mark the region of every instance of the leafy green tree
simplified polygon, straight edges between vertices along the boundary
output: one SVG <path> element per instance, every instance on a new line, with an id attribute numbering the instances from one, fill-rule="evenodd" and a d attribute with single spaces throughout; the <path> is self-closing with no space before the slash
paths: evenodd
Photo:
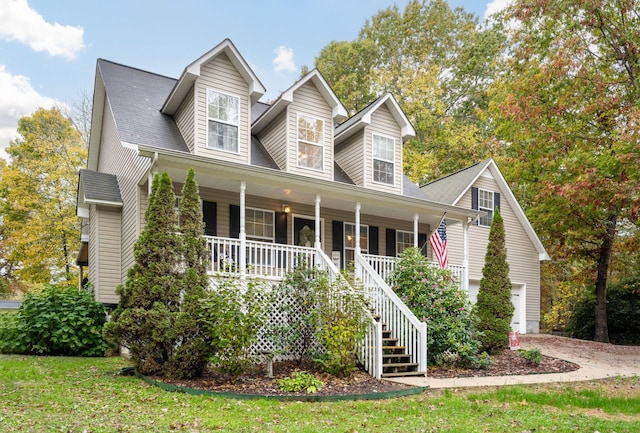
<path id="1" fill-rule="evenodd" d="M 481 280 L 475 308 L 475 313 L 478 318 L 478 327 L 482 344 L 482 349 L 492 354 L 496 354 L 508 347 L 508 334 L 511 330 L 511 323 L 514 312 L 514 307 L 511 300 L 512 285 L 509 276 L 509 265 L 507 261 L 507 252 L 505 242 L 505 234 L 503 218 L 496 207 L 491 226 L 483 270 L 483 276 Z"/>
<path id="2" fill-rule="evenodd" d="M 118 307 L 112 312 L 112 320 L 106 327 L 107 334 L 112 342 L 123 346 L 129 349 L 134 366 L 141 374 L 162 374 L 176 347 L 177 334 L 175 319 L 180 310 L 181 296 L 183 285 L 179 269 L 182 261 L 180 236 L 177 232 L 178 228 L 174 206 L 175 198 L 171 179 L 166 172 L 154 175 L 148 207 L 145 212 L 145 226 L 134 246 L 135 263 L 128 271 L 127 280 L 116 289 L 119 299 Z"/>
<path id="3" fill-rule="evenodd" d="M 206 296 L 206 291 L 210 284 L 210 278 L 207 272 L 210 261 L 210 256 L 204 233 L 202 207 L 194 170 L 190 168 L 181 192 L 181 199 L 179 209 L 179 223 L 182 240 L 182 259 L 183 263 L 182 278 L 182 301 L 179 314 L 176 315 L 177 347 L 166 368 L 166 373 L 170 376 L 184 378 L 201 376 L 208 362 L 211 353 L 209 339 L 198 320 L 203 300 Z"/>
<path id="4" fill-rule="evenodd" d="M 5 262 L 10 264 L 11 273 L 8 277 L 28 284 L 56 282 L 74 284 L 77 276 L 74 263 L 80 232 L 80 223 L 75 214 L 75 200 L 78 169 L 86 164 L 87 150 L 70 120 L 64 117 L 57 108 L 39 109 L 30 116 L 19 119 L 18 130 L 20 137 L 10 144 L 6 151 L 12 160 L 1 169 L 0 212 L 2 220 L 2 248 Z"/>
<path id="5" fill-rule="evenodd" d="M 492 149 L 490 123 L 483 114 L 488 105 L 487 89 L 495 71 L 495 60 L 504 48 L 504 36 L 500 25 L 480 27 L 476 16 L 459 8 L 451 9 L 445 0 L 421 1 L 409 1 L 403 12 L 396 6 L 381 10 L 364 25 L 357 39 L 349 42 L 332 42 L 323 49 L 314 64 L 324 75 L 348 110 L 354 113 L 365 107 L 383 93 L 392 92 L 415 128 L 418 136 L 406 144 L 405 172 L 415 181 L 427 181 L 455 171 L 488 157 Z"/>
<path id="6" fill-rule="evenodd" d="M 638 140 L 640 117 L 640 26 L 637 0 L 560 0 L 552 2 L 540 0 L 519 0 L 507 12 L 504 18 L 512 24 L 509 44 L 511 50 L 505 58 L 503 71 L 492 90 L 491 116 L 494 120 L 499 138 L 505 143 L 505 176 L 514 186 L 514 191 L 559 266 L 560 272 L 571 274 L 585 287 L 594 284 L 597 298 L 595 336 L 596 341 L 608 341 L 607 316 L 607 285 L 613 253 L 624 227 L 637 224 L 640 206 L 640 148 Z"/>

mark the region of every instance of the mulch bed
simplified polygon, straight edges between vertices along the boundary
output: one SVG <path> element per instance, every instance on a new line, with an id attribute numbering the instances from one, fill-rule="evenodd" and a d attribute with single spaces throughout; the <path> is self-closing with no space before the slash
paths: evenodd
<path id="1" fill-rule="evenodd" d="M 297 362 L 274 362 L 274 378 L 265 377 L 265 365 L 259 365 L 252 371 L 245 373 L 238 377 L 234 378 L 214 370 L 207 372 L 204 377 L 193 380 L 170 381 L 162 378 L 153 378 L 159 381 L 183 387 L 222 393 L 274 396 L 304 396 L 308 394 L 304 391 L 296 392 L 281 391 L 278 387 L 277 379 L 289 377 L 296 369 L 312 373 L 326 384 L 313 395 L 322 396 L 357 395 L 401 391 L 412 387 L 385 380 L 378 380 L 363 372 L 355 372 L 347 377 L 340 378 L 319 372 L 311 365 L 301 365 Z M 469 369 L 438 367 L 428 367 L 427 376 L 435 378 L 512 375 L 567 372 L 577 370 L 579 366 L 573 363 L 550 357 L 544 356 L 542 362 L 537 365 L 532 364 L 520 356 L 514 351 L 506 350 L 502 354 L 493 357 L 494 363 L 489 369 Z"/>
<path id="2" fill-rule="evenodd" d="M 492 376 L 537 374 L 548 373 L 560 373 L 574 371 L 581 367 L 574 363 L 543 355 L 542 361 L 538 364 L 533 364 L 519 355 L 517 351 L 506 350 L 499 355 L 492 357 L 493 363 L 489 368 L 483 369 L 468 369 L 448 367 L 428 367 L 427 376 L 437 378 L 469 377 Z"/>

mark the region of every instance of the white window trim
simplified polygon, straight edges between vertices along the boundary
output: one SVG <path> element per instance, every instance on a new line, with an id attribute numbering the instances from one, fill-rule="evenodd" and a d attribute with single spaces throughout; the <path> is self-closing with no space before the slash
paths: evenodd
<path id="1" fill-rule="evenodd" d="M 206 145 L 205 143 L 206 149 L 234 154 L 240 154 L 240 137 L 241 97 L 238 95 L 231 93 L 212 88 L 206 88 Z M 222 120 L 210 117 L 209 114 L 209 106 L 210 102 L 209 97 L 209 92 L 213 92 L 235 98 L 238 100 L 238 120 L 237 124 Z M 237 150 L 232 150 L 222 149 L 218 147 L 213 147 L 209 145 L 209 121 L 220 122 L 218 123 L 234 126 L 237 128 L 238 135 L 237 140 Z"/>
<path id="2" fill-rule="evenodd" d="M 246 233 L 247 239 L 253 240 L 275 242 L 275 223 L 276 225 L 275 217 L 275 213 L 273 210 L 265 209 L 260 208 L 246 207 L 245 214 L 245 231 L 246 229 L 246 211 L 249 210 L 254 211 L 258 211 L 271 214 L 272 216 L 272 230 L 271 237 L 263 236 L 259 236 L 251 235 Z"/>
<path id="3" fill-rule="evenodd" d="M 297 113 L 296 122 L 296 144 L 297 148 L 296 159 L 296 163 L 297 167 L 302 169 L 311 170 L 318 172 L 325 172 L 325 133 L 324 129 L 325 125 L 325 119 L 311 115 L 303 113 Z M 305 140 L 299 139 L 299 123 L 300 117 L 304 117 L 315 120 L 318 120 L 322 122 L 321 135 L 320 143 L 316 143 Z M 322 168 L 317 170 L 317 168 L 300 165 L 300 160 L 298 156 L 300 152 L 299 146 L 301 142 L 307 144 L 320 147 L 322 154 Z"/>
<path id="4" fill-rule="evenodd" d="M 486 189 L 478 188 L 478 211 L 491 212 L 491 219 L 488 225 L 482 223 L 482 217 L 478 219 L 478 225 L 482 227 L 490 227 L 493 217 L 494 209 L 487 208 L 486 206 L 481 206 L 481 196 L 483 193 L 487 193 L 491 195 L 491 206 L 495 206 L 494 200 L 495 196 L 494 192 Z"/>
<path id="5" fill-rule="evenodd" d="M 372 183 L 376 184 L 388 186 L 395 186 L 396 182 L 396 173 L 395 150 L 396 141 L 394 137 L 384 135 L 372 132 L 371 141 L 371 151 L 372 159 L 371 164 L 372 172 Z M 388 160 L 384 158 L 376 158 L 374 155 L 374 141 L 376 136 L 382 138 L 391 140 L 393 143 L 392 152 L 393 156 L 393 160 Z M 375 180 L 374 165 L 375 167 L 375 160 L 377 160 L 393 164 L 393 183 L 388 183 Z"/>
<path id="6" fill-rule="evenodd" d="M 398 240 L 398 236 L 400 233 L 409 235 L 412 237 L 414 236 L 414 232 L 413 231 L 401 230 L 396 230 L 396 244 L 395 248 L 396 252 L 396 255 L 398 255 L 401 253 L 398 250 L 398 244 L 399 244 Z M 410 247 L 414 247 L 413 238 Z"/>

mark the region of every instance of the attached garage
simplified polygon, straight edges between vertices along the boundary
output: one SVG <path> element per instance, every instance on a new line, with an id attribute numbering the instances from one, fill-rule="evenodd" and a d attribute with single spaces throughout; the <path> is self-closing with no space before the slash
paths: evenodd
<path id="1" fill-rule="evenodd" d="M 514 306 L 514 313 L 511 324 L 511 329 L 525 335 L 526 331 L 526 285 L 519 283 L 512 283 L 512 303 Z M 469 299 L 474 305 L 476 302 L 480 284 L 479 280 L 469 280 Z"/>

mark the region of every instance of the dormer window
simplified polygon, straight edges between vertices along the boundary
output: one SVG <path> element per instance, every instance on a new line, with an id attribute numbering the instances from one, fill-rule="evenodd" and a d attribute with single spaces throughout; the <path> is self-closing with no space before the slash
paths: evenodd
<path id="1" fill-rule="evenodd" d="M 208 89 L 207 94 L 207 112 L 208 126 L 207 147 L 213 149 L 222 150 L 232 152 L 238 152 L 239 107 L 239 97 Z"/>
<path id="2" fill-rule="evenodd" d="M 373 134 L 373 181 L 379 183 L 390 185 L 394 185 L 394 168 L 395 164 L 394 159 L 394 152 L 395 142 L 393 138 L 391 138 Z"/>
<path id="3" fill-rule="evenodd" d="M 324 166 L 323 157 L 324 151 L 323 136 L 324 120 L 304 115 L 298 115 L 298 166 L 322 171 Z"/>

